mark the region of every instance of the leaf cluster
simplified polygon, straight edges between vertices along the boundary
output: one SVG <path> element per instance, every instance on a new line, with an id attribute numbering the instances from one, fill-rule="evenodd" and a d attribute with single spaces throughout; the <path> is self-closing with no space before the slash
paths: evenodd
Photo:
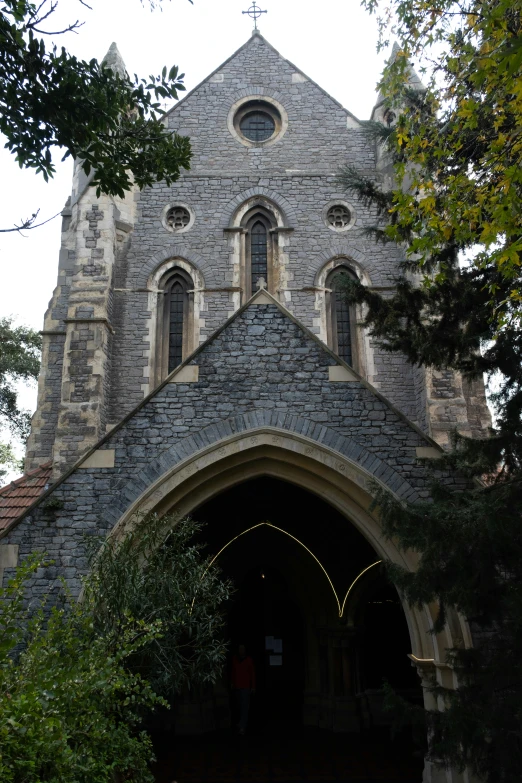
<path id="1" fill-rule="evenodd" d="M 37 379 L 40 367 L 41 336 L 31 329 L 23 326 L 14 327 L 12 318 L 5 317 L 0 319 L 0 424 L 9 428 L 12 434 L 25 439 L 29 431 L 30 419 L 27 413 L 19 408 L 16 387 L 16 383 L 20 381 L 33 381 Z"/>
<path id="2" fill-rule="evenodd" d="M 0 594 L 0 777 L 6 783 L 49 783 L 59 780 L 73 780 L 79 783 L 103 783 L 115 777 L 136 783 L 154 783 L 148 766 L 154 755 L 150 739 L 140 727 L 143 712 L 163 703 L 145 680 L 128 669 L 126 661 L 159 633 L 159 624 L 144 625 L 130 619 L 122 627 L 118 647 L 107 647 L 106 640 L 93 632 L 92 616 L 85 606 L 64 595 L 64 605 L 47 612 L 43 603 L 30 613 L 25 607 L 24 584 L 45 567 L 45 561 L 36 554 L 22 566 Z M 12 647 L 23 641 L 22 651 L 15 655 Z"/>
<path id="3" fill-rule="evenodd" d="M 23 470 L 23 461 L 18 459 L 11 444 L 0 443 L 0 481 L 3 480 L 9 469 L 11 469 L 22 474 Z"/>
<path id="4" fill-rule="evenodd" d="M 164 517 L 147 516 L 121 540 L 111 537 L 105 540 L 100 549 L 97 541 L 90 546 L 91 573 L 85 584 L 83 600 L 89 602 L 94 619 L 96 632 L 116 642 L 129 616 L 146 624 L 161 622 L 161 635 L 153 639 L 132 658 L 132 669 L 144 675 L 156 691 L 170 697 L 188 688 L 214 681 L 222 673 L 227 647 L 222 635 L 224 623 L 222 607 L 232 591 L 230 583 L 220 579 L 219 570 L 201 555 L 202 546 L 194 541 L 201 530 L 201 525 L 189 519 L 179 521 L 168 515 Z"/>
<path id="5" fill-rule="evenodd" d="M 0 779 L 6 783 L 53 783 L 64 780 L 80 783 L 106 783 L 110 780 L 124 780 L 133 783 L 154 783 L 149 767 L 154 753 L 142 721 L 157 707 L 168 707 L 173 695 L 184 688 L 213 681 L 222 668 L 226 648 L 221 638 L 221 604 L 229 595 L 229 586 L 200 554 L 201 546 L 192 542 L 200 527 L 187 520 L 145 517 L 119 541 L 112 537 L 99 548 L 99 541 L 91 540 L 91 570 L 85 579 L 80 601 L 73 599 L 64 586 L 58 598 L 27 601 L 26 586 L 42 581 L 51 564 L 35 553 L 21 565 L 0 595 Z"/>
<path id="6" fill-rule="evenodd" d="M 450 243 L 456 250 L 472 249 L 473 265 L 480 269 L 495 268 L 498 273 L 485 281 L 490 295 L 491 313 L 499 329 L 521 314 L 522 188 L 522 0 L 419 0 L 395 0 L 380 18 L 382 46 L 389 31 L 399 38 L 399 50 L 385 69 L 380 89 L 399 116 L 389 146 L 394 160 L 397 185 L 393 193 L 392 220 L 385 230 L 390 239 L 407 244 L 407 253 L 419 270 L 429 273 Z M 422 57 L 431 68 L 431 77 L 427 90 L 417 90 L 412 100 L 410 57 Z M 363 0 L 363 5 L 373 12 L 380 5 L 376 0 Z M 436 267 L 439 277 L 447 272 L 442 262 Z"/>
<path id="7" fill-rule="evenodd" d="M 444 712 L 430 711 L 426 713 L 430 739 L 429 757 L 436 762 L 462 769 L 469 767 L 482 780 L 512 783 L 519 779 L 522 750 L 520 731 L 522 712 L 522 536 L 520 524 L 521 489 L 519 480 L 481 491 L 469 489 L 455 493 L 436 483 L 432 489 L 432 502 L 403 505 L 380 490 L 377 500 L 386 535 L 400 541 L 401 547 L 421 553 L 417 571 L 411 574 L 392 564 L 388 564 L 390 577 L 411 605 L 439 605 L 439 615 L 433 632 L 443 630 L 449 609 L 460 612 L 468 619 L 474 636 L 475 648 L 465 649 L 463 639 L 454 638 L 455 648 L 448 653 L 447 661 L 458 679 L 458 688 L 454 690 L 432 680 L 429 689 L 445 706 Z"/>
<path id="8" fill-rule="evenodd" d="M 382 295 L 353 281 L 346 282 L 345 297 L 364 306 L 366 326 L 386 351 L 403 353 L 413 364 L 461 373 L 466 382 L 480 384 L 485 375 L 496 384 L 490 398 L 498 415 L 488 437 L 467 437 L 455 431 L 451 450 L 431 467 L 460 477 L 453 486 L 434 472 L 430 503 L 403 504 L 379 491 L 378 504 L 386 535 L 420 556 L 415 574 L 390 565 L 390 575 L 411 605 L 439 605 L 438 630 L 456 610 L 470 621 L 474 648 L 466 650 L 460 638 L 446 658 L 459 686 L 454 690 L 432 680 L 430 689 L 444 710 L 424 711 L 430 741 L 429 756 L 438 765 L 470 770 L 482 781 L 509 783 L 519 781 L 522 756 L 522 600 L 521 585 L 522 541 L 520 518 L 522 502 L 522 353 L 520 264 L 522 199 L 521 95 L 522 91 L 522 3 L 514 0 L 393 0 L 380 15 L 382 46 L 391 28 L 399 44 L 380 85 L 386 106 L 396 115 L 390 129 L 369 124 L 366 128 L 395 174 L 393 185 L 348 167 L 339 176 L 345 188 L 377 212 L 377 222 L 371 232 L 379 242 L 400 244 L 406 253 L 394 290 Z M 411 56 L 431 65 L 431 78 L 425 90 L 412 83 Z M 382 7 L 378 0 L 362 0 L 372 14 Z"/>
<path id="9" fill-rule="evenodd" d="M 170 184 L 179 177 L 180 169 L 189 167 L 191 155 L 189 139 L 169 131 L 161 116 L 161 103 L 176 98 L 184 90 L 183 77 L 176 66 L 148 79 L 118 75 L 95 60 L 83 61 L 69 54 L 64 47 L 46 46 L 45 35 L 51 33 L 41 28 L 57 7 L 53 0 L 45 0 L 37 6 L 27 0 L 2 0 L 0 7 L 0 131 L 7 139 L 6 146 L 15 156 L 20 167 L 32 168 L 46 179 L 53 176 L 55 169 L 52 158 L 53 147 L 65 150 L 63 158 L 80 159 L 87 174 L 94 170 L 93 185 L 101 192 L 122 197 L 134 182 L 141 188 L 160 181 Z M 76 30 L 80 25 L 75 21 L 67 30 Z"/>

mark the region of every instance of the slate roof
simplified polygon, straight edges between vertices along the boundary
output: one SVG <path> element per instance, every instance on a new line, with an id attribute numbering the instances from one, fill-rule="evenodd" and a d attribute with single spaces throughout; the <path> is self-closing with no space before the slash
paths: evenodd
<path id="1" fill-rule="evenodd" d="M 6 528 L 26 510 L 50 485 L 52 464 L 50 461 L 27 473 L 0 489 L 0 531 Z"/>

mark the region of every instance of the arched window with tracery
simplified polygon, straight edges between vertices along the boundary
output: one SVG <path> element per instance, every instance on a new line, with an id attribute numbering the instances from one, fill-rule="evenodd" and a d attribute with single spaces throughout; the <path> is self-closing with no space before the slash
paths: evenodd
<path id="1" fill-rule="evenodd" d="M 168 371 L 169 373 L 183 361 L 183 345 L 186 334 L 186 318 L 188 307 L 188 299 L 187 286 L 186 282 L 181 275 L 177 274 L 172 279 L 165 294 L 168 299 L 168 305 L 166 309 L 168 320 Z"/>
<path id="2" fill-rule="evenodd" d="M 259 281 L 263 279 L 269 291 L 274 293 L 277 286 L 274 272 L 275 256 L 277 252 L 277 240 L 273 232 L 277 225 L 274 215 L 269 210 L 260 206 L 252 209 L 243 217 L 242 226 L 245 238 L 244 253 L 242 267 L 241 283 L 244 294 L 243 299 L 248 299 L 259 290 Z"/>
<path id="3" fill-rule="evenodd" d="M 251 284 L 251 296 L 256 292 L 258 282 L 262 277 L 266 283 L 268 279 L 268 233 L 265 221 L 261 220 L 257 220 L 252 226 L 250 234 L 250 252 Z"/>
<path id="4" fill-rule="evenodd" d="M 156 384 L 160 382 L 182 362 L 194 349 L 194 284 L 190 275 L 183 268 L 175 267 L 165 274 L 159 285 L 159 293 L 157 327 L 157 343 L 155 377 Z"/>
<path id="5" fill-rule="evenodd" d="M 348 267 L 342 266 L 333 270 L 327 278 L 326 282 L 327 294 L 327 320 L 328 344 L 345 362 L 358 370 L 355 308 L 347 303 L 344 288 L 345 282 L 351 279 L 358 280 L 356 276 Z"/>

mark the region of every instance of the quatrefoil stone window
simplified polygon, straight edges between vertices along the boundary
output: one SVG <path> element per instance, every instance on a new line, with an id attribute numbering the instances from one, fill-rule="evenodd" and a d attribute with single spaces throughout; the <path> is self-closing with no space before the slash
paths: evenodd
<path id="1" fill-rule="evenodd" d="M 166 221 L 171 228 L 175 230 L 186 228 L 190 221 L 190 213 L 183 207 L 172 207 L 167 211 Z"/>
<path id="2" fill-rule="evenodd" d="M 327 204 L 323 211 L 323 218 L 327 226 L 332 230 L 339 232 L 345 231 L 351 228 L 355 221 L 355 214 L 351 205 L 346 202 L 338 201 Z"/>
<path id="3" fill-rule="evenodd" d="M 331 206 L 328 211 L 327 218 L 330 225 L 335 228 L 340 229 L 347 227 L 351 219 L 350 211 L 343 205 Z"/>
<path id="4" fill-rule="evenodd" d="M 163 209 L 162 220 L 163 226 L 169 231 L 176 233 L 181 233 L 190 229 L 194 222 L 195 216 L 192 210 L 185 204 L 169 204 Z"/>

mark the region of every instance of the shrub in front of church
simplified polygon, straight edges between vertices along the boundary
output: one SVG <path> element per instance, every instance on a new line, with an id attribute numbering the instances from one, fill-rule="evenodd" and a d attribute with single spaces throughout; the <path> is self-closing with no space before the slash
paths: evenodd
<path id="1" fill-rule="evenodd" d="M 28 579 L 44 577 L 46 564 L 39 554 L 27 559 L 0 595 L 0 780 L 4 783 L 53 783 L 64 780 L 79 783 L 154 783 L 149 767 L 154 758 L 150 739 L 143 727 L 145 718 L 159 706 L 169 707 L 159 691 L 171 697 L 183 688 L 215 680 L 223 667 L 226 645 L 221 637 L 222 619 L 219 606 L 229 595 L 229 585 L 219 579 L 218 572 L 201 555 L 202 545 L 191 542 L 201 527 L 184 520 L 168 533 L 172 519 L 146 518 L 122 539 L 113 538 L 92 548 L 91 568 L 79 602 L 64 591 L 58 604 L 49 609 L 43 599 L 39 606 L 25 604 L 24 597 Z"/>
<path id="2" fill-rule="evenodd" d="M 162 702 L 145 680 L 127 667 L 128 660 L 160 633 L 160 623 L 145 625 L 128 618 L 122 626 L 118 645 L 107 645 L 107 640 L 95 633 L 89 607 L 65 597 L 62 606 L 53 608 L 47 615 L 42 604 L 36 612 L 24 608 L 24 583 L 43 566 L 41 558 L 34 557 L 20 568 L 0 597 L 0 780 L 4 783 L 41 783 L 55 781 L 76 781 L 80 783 L 98 783 L 119 779 L 135 783 L 152 783 L 153 779 L 148 766 L 154 755 L 149 737 L 140 727 L 142 714 Z M 17 655 L 12 654 L 17 645 L 23 648 Z"/>
<path id="3" fill-rule="evenodd" d="M 224 620 L 221 608 L 230 595 L 232 585 L 220 578 L 218 569 L 202 556 L 201 525 L 189 519 L 180 520 L 170 515 L 160 518 L 150 515 L 145 517 L 121 539 L 112 535 L 100 546 L 91 546 L 91 574 L 85 586 L 85 599 L 91 603 L 96 632 L 104 637 L 117 640 L 129 616 L 147 625 L 161 621 L 161 634 L 154 636 L 132 656 L 132 669 L 146 677 L 156 692 L 171 699 L 183 690 L 214 682 L 222 672 L 227 649 L 222 633 Z"/>

